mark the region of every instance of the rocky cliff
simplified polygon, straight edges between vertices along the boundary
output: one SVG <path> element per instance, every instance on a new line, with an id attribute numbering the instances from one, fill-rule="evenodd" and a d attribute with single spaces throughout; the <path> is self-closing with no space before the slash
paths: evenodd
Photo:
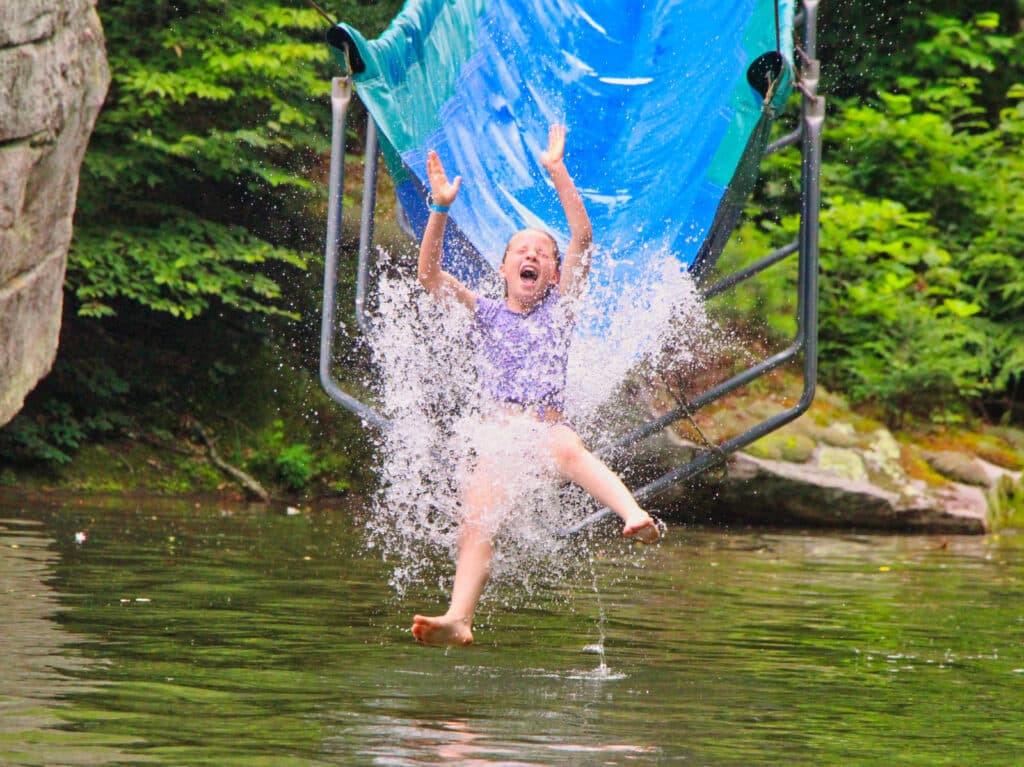
<path id="1" fill-rule="evenodd" d="M 56 353 L 61 319 L 63 282 L 82 158 L 109 83 L 102 30 L 93 0 L 0 0 L 0 426 L 18 412 L 28 391 L 49 371 Z"/>

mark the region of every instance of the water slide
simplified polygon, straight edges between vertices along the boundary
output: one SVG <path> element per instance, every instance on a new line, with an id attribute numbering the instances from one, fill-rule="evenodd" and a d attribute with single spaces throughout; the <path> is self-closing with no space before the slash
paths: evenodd
<path id="1" fill-rule="evenodd" d="M 544 227 L 565 245 L 569 234 L 556 195 L 538 158 L 546 144 L 548 124 L 564 121 L 569 129 L 566 163 L 586 201 L 599 250 L 591 280 L 601 282 L 634 280 L 652 254 L 672 252 L 686 269 L 699 274 L 715 262 L 751 188 L 774 115 L 790 94 L 795 0 L 410 0 L 380 38 L 367 41 L 355 28 L 339 23 L 328 32 L 328 42 L 381 133 L 383 152 L 412 235 L 419 237 L 426 220 L 426 154 L 436 149 L 451 175 L 463 175 L 462 192 L 452 208 L 445 247 L 444 267 L 477 288 L 493 274 L 510 233 L 527 226 Z"/>
<path id="2" fill-rule="evenodd" d="M 821 143 L 826 101 L 816 93 L 820 66 L 816 56 L 817 0 L 410 0 L 382 36 L 370 42 L 348 24 L 333 24 L 326 35 L 344 75 L 332 83 L 332 150 L 319 377 L 329 396 L 368 424 L 385 431 L 392 425 L 375 410 L 344 391 L 332 374 L 343 176 L 345 116 L 353 82 L 377 130 L 367 134 L 367 179 L 375 179 L 377 135 L 402 207 L 400 217 L 412 236 L 419 237 L 428 215 L 425 164 L 427 151 L 437 150 L 451 175 L 463 175 L 463 187 L 449 217 L 443 266 L 478 290 L 494 285 L 496 268 L 509 235 L 524 226 L 543 226 L 565 244 L 568 232 L 555 193 L 538 161 L 551 122 L 565 122 L 569 128 L 566 162 L 585 200 L 594 225 L 596 254 L 590 280 L 613 293 L 623 284 L 635 288 L 653 263 L 663 263 L 667 254 L 697 278 L 704 299 L 725 294 L 791 256 L 797 255 L 796 334 L 789 345 L 622 435 L 599 452 L 613 456 L 777 368 L 802 358 L 804 389 L 798 401 L 723 442 L 708 442 L 688 461 L 633 491 L 640 502 L 725 461 L 727 456 L 801 415 L 813 401 L 817 375 L 817 286 Z M 800 147 L 800 231 L 794 240 L 731 274 L 703 279 L 720 254 L 752 188 L 766 146 L 770 152 Z M 366 329 L 363 310 L 373 236 L 373 191 L 363 201 L 355 318 Z M 767 144 L 772 123 L 796 83 L 802 93 L 799 128 Z M 560 532 L 575 535 L 610 512 L 603 508 Z M 799 77 L 794 75 L 794 23 L 800 25 Z"/>

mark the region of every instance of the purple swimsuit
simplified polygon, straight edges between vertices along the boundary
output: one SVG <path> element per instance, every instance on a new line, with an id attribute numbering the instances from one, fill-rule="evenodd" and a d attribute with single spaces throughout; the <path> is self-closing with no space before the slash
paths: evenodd
<path id="1" fill-rule="evenodd" d="M 572 333 L 572 321 L 559 303 L 560 294 L 557 288 L 552 287 L 544 299 L 528 313 L 519 314 L 508 308 L 504 301 L 478 297 L 474 313 L 477 348 L 479 353 L 478 370 L 482 388 L 499 403 L 517 405 L 527 409 L 535 409 L 543 419 L 545 409 L 563 410 L 569 347 Z"/>

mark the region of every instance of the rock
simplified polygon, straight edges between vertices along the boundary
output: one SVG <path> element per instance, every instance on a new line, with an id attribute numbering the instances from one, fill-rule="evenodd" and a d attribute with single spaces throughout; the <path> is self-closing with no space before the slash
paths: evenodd
<path id="1" fill-rule="evenodd" d="M 824 443 L 835 447 L 850 448 L 855 447 L 860 444 L 861 440 L 854 426 L 851 424 L 843 422 L 836 422 L 823 429 L 817 430 L 817 435 Z"/>
<path id="2" fill-rule="evenodd" d="M 845 448 L 822 447 L 818 453 L 817 466 L 823 472 L 856 482 L 864 482 L 868 479 L 867 470 L 863 458 L 856 450 Z"/>
<path id="3" fill-rule="evenodd" d="M 102 31 L 93 0 L 19 0 L 0 4 L 0 383 L 0 425 L 6 423 L 20 408 L 27 393 L 48 372 L 56 353 L 62 307 L 62 287 L 77 191 L 79 169 L 91 131 L 109 83 Z"/>
<path id="4" fill-rule="evenodd" d="M 980 487 L 952 481 L 934 486 L 908 476 L 900 464 L 902 448 L 886 429 L 878 429 L 862 437 L 863 448 L 844 448 L 818 444 L 811 460 L 799 464 L 740 452 L 731 456 L 724 472 L 699 476 L 693 481 L 670 486 L 652 498 L 647 505 L 664 516 L 715 524 L 752 524 L 864 529 L 953 534 L 977 534 L 985 532 L 989 523 L 989 501 Z M 668 470 L 688 462 L 697 448 L 667 431 L 649 441 L 637 459 L 652 467 L 645 478 L 648 482 Z"/>
<path id="5" fill-rule="evenodd" d="M 1014 471 L 998 466 L 978 457 L 977 463 L 988 479 L 987 486 L 992 487 L 996 486 L 1004 478 L 1009 478 L 1012 482 L 1021 483 L 1024 472 L 1018 471 Z"/>
<path id="6" fill-rule="evenodd" d="M 899 445 L 891 433 L 885 429 L 876 429 L 871 436 L 871 442 L 865 454 L 865 459 L 872 471 L 885 477 L 890 481 L 900 484 L 906 481 L 906 475 L 900 463 L 902 452 Z"/>
<path id="7" fill-rule="evenodd" d="M 952 451 L 922 451 L 922 457 L 934 471 L 954 481 L 970 485 L 982 487 L 990 487 L 993 479 L 978 458 L 963 453 Z"/>
<path id="8" fill-rule="evenodd" d="M 762 458 L 782 460 L 795 463 L 803 463 L 809 461 L 813 457 L 816 447 L 815 441 L 803 434 L 790 434 L 783 432 L 773 432 L 750 446 L 749 451 L 752 454 Z"/>
<path id="9" fill-rule="evenodd" d="M 4 381 L 0 393 L 0 424 L 5 423 L 20 409 L 24 396 L 50 368 L 54 358 L 61 322 L 62 288 L 64 273 L 64 255 L 57 254 L 50 257 L 26 273 L 17 276 L 0 286 L 0 380 Z"/>
<path id="10" fill-rule="evenodd" d="M 1024 451 L 1024 430 L 1003 426 L 991 428 L 991 433 L 996 437 L 1001 439 L 1017 450 Z"/>
<path id="11" fill-rule="evenodd" d="M 59 3 L 49 0 L 19 0 L 0 5 L 0 48 L 8 48 L 52 37 L 57 23 Z"/>
<path id="12" fill-rule="evenodd" d="M 818 466 L 760 459 L 740 452 L 731 459 L 727 474 L 720 482 L 689 493 L 680 489 L 669 490 L 676 497 L 667 499 L 673 511 L 719 523 L 747 523 L 820 527 L 977 534 L 985 531 L 988 507 L 984 493 L 980 489 L 953 484 L 934 494 L 924 492 L 923 487 L 908 487 L 905 493 L 892 492 L 864 479 L 848 478 Z M 702 509 L 697 515 L 693 513 L 694 503 Z"/>

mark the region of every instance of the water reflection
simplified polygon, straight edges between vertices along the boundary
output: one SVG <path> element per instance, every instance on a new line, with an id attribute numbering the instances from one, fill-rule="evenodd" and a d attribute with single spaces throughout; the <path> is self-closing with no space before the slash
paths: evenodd
<path id="1" fill-rule="evenodd" d="M 123 757 L 123 753 L 106 743 L 92 742 L 62 730 L 65 724 L 61 715 L 65 699 L 72 694 L 89 690 L 92 686 L 80 680 L 95 663 L 83 659 L 74 647 L 82 638 L 62 629 L 55 619 L 61 608 L 60 595 L 48 585 L 59 557 L 54 548 L 55 542 L 40 521 L 24 518 L 0 518 L 0 614 L 3 628 L 0 637 L 0 763 L 30 765 L 76 764 L 87 765 L 106 764 Z"/>
<path id="2" fill-rule="evenodd" d="M 466 719 L 441 721 L 391 719 L 358 729 L 369 745 L 359 750 L 368 763 L 393 767 L 427 764 L 448 764 L 463 767 L 493 767 L 497 765 L 547 765 L 555 763 L 580 763 L 613 764 L 624 758 L 632 760 L 641 755 L 656 755 L 660 749 L 626 744 L 601 745 L 583 741 L 553 741 L 550 737 L 524 733 L 515 739 L 502 740 L 495 737 L 495 733 L 474 720 Z M 347 738 L 342 738 L 340 753 L 347 753 Z"/>
<path id="3" fill-rule="evenodd" d="M 1018 537 L 952 538 L 678 530 L 663 546 L 640 552 L 609 538 L 590 568 L 576 568 L 578 581 L 554 583 L 514 610 L 504 608 L 502 594 L 483 606 L 476 648 L 451 652 L 415 646 L 406 629 L 412 608 L 442 597 L 437 583 L 421 583 L 400 602 L 386 588 L 388 571 L 365 544 L 356 510 L 322 509 L 291 516 L 267 508 L 239 509 L 144 502 L 112 508 L 8 508 L 0 533 L 4 664 L 0 670 L 0 763 L 13 764 L 322 765 L 791 764 L 1015 764 L 1024 750 L 1018 714 L 1023 705 L 1024 550 Z M 78 530 L 89 530 L 83 545 L 73 541 Z"/>

